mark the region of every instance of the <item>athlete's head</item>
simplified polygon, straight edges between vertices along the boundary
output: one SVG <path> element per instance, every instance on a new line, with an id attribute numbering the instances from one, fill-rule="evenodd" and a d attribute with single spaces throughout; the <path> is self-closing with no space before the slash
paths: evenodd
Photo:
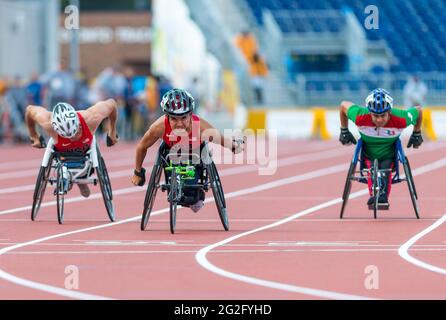
<path id="1" fill-rule="evenodd" d="M 191 119 L 191 115 L 195 107 L 195 102 L 193 97 L 186 90 L 180 89 L 173 89 L 165 93 L 160 104 L 163 111 L 168 117 L 172 129 L 187 129 L 190 127 Z"/>
<path id="2" fill-rule="evenodd" d="M 51 121 L 53 129 L 57 132 L 57 134 L 65 138 L 71 139 L 78 133 L 80 125 L 78 116 L 75 110 L 69 103 L 58 102 L 53 109 Z"/>
<path id="3" fill-rule="evenodd" d="M 371 114 L 373 123 L 378 127 L 384 127 L 390 119 L 390 111 L 393 106 L 393 99 L 387 91 L 381 88 L 379 88 L 372 91 L 367 97 L 365 102 L 368 109 Z"/>

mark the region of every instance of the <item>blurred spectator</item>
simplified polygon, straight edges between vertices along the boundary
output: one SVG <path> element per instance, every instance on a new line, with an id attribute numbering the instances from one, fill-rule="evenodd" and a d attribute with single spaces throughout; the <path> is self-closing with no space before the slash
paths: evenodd
<path id="1" fill-rule="evenodd" d="M 261 56 L 257 53 L 255 53 L 250 64 L 250 72 L 255 99 L 255 104 L 263 104 L 264 100 L 263 97 L 264 82 L 269 73 L 267 64 Z"/>
<path id="2" fill-rule="evenodd" d="M 258 50 L 257 41 L 253 34 L 250 32 L 245 30 L 236 36 L 235 41 L 236 46 L 240 49 L 245 58 L 247 62 L 251 61 L 254 55 Z"/>
<path id="3" fill-rule="evenodd" d="M 26 89 L 28 104 L 33 105 L 41 106 L 42 104 L 42 86 L 39 80 L 38 74 L 34 71 L 31 76 L 30 81 L 27 86 Z"/>
<path id="4" fill-rule="evenodd" d="M 16 77 L 13 82 L 8 88 L 5 93 L 3 102 L 4 106 L 9 118 L 9 126 L 11 127 L 14 141 L 18 142 L 22 142 L 27 141 L 28 133 L 27 135 L 27 130 L 25 127 L 25 110 L 28 104 L 26 92 L 26 88 L 22 86 L 20 78 Z"/>
<path id="5" fill-rule="evenodd" d="M 59 102 L 64 101 L 76 106 L 75 99 L 76 81 L 74 76 L 71 71 L 67 69 L 65 62 L 61 62 L 59 66 L 59 70 L 43 75 L 42 79 L 42 83 L 45 87 L 46 91 L 45 99 L 45 103 L 48 109 L 52 110 L 53 106 Z"/>
<path id="6" fill-rule="evenodd" d="M 194 76 L 192 79 L 192 80 L 188 86 L 186 86 L 186 90 L 191 94 L 194 99 L 195 103 L 195 111 L 193 112 L 198 112 L 201 102 L 201 90 L 200 83 L 198 77 Z"/>
<path id="7" fill-rule="evenodd" d="M 419 105 L 420 106 L 424 106 L 427 93 L 427 86 L 416 76 L 411 76 L 408 81 L 404 87 L 404 103 L 406 107 L 410 107 Z"/>
<path id="8" fill-rule="evenodd" d="M 134 123 L 133 119 L 134 111 L 136 106 L 136 102 L 134 92 L 133 81 L 134 73 L 131 68 L 126 68 L 124 72 L 126 83 L 124 90 L 124 111 L 125 119 L 123 133 L 122 138 L 126 140 L 134 140 Z"/>

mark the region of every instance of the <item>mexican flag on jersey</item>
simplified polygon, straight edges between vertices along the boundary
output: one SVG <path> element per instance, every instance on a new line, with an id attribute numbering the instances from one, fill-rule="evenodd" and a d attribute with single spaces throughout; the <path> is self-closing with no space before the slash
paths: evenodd
<path id="1" fill-rule="evenodd" d="M 356 105 L 353 105 L 349 107 L 347 114 L 348 118 L 356 124 L 360 133 L 363 143 L 363 147 L 366 157 L 372 160 L 376 159 L 380 160 L 387 159 L 394 159 L 395 155 L 395 149 L 394 144 L 404 129 L 411 125 L 415 125 L 418 119 L 419 113 L 416 108 L 410 108 L 406 110 L 392 108 L 390 112 L 390 119 L 384 127 L 379 128 L 372 122 L 372 118 L 368 108 Z"/>

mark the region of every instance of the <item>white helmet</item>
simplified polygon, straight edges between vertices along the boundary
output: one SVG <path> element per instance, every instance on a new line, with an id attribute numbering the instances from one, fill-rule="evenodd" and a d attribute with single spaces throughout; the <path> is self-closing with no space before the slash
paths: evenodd
<path id="1" fill-rule="evenodd" d="M 56 104 L 57 105 L 53 108 L 52 117 L 51 121 L 53 129 L 61 136 L 67 138 L 71 138 L 75 136 L 79 129 L 79 125 L 80 125 L 78 116 L 75 109 L 69 104 L 60 102 Z"/>

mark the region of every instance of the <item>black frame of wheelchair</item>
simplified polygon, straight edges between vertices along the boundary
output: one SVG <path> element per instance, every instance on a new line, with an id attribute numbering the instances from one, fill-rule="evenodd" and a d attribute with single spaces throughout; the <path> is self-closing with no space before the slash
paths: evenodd
<path id="1" fill-rule="evenodd" d="M 418 197 L 413 178 L 409 162 L 404 152 L 400 139 L 395 142 L 395 154 L 394 169 L 378 169 L 378 160 L 375 159 L 373 164 L 370 170 L 372 182 L 372 189 L 374 198 L 373 209 L 375 220 L 377 217 L 377 212 L 380 208 L 378 202 L 378 198 L 380 187 L 380 180 L 378 177 L 380 172 L 389 171 L 394 172 L 391 182 L 393 184 L 399 183 L 405 181 L 407 182 L 409 191 L 415 214 L 417 219 L 419 219 L 419 211 L 417 203 Z M 367 184 L 367 175 L 368 169 L 365 169 L 362 148 L 363 143 L 362 139 L 359 139 L 356 146 L 354 155 L 350 163 L 342 198 L 343 199 L 340 215 L 341 220 L 344 215 L 344 211 L 348 202 L 349 196 L 351 191 L 352 181 L 356 181 L 362 183 Z M 400 177 L 400 171 L 399 164 L 401 163 L 404 170 L 405 176 L 404 178 Z M 359 171 L 356 171 L 358 160 L 360 163 L 360 167 Z"/>
<path id="2" fill-rule="evenodd" d="M 143 232 L 145 230 L 150 217 L 158 189 L 169 192 L 167 198 L 169 203 L 170 221 L 170 231 L 174 235 L 176 227 L 176 218 L 177 206 L 181 204 L 181 200 L 183 193 L 183 188 L 182 184 L 178 182 L 176 169 L 171 171 L 170 178 L 163 166 L 169 164 L 169 148 L 165 142 L 162 142 L 159 148 L 157 156 L 149 179 L 144 203 L 144 207 L 142 215 L 140 228 Z M 216 166 L 212 159 L 210 151 L 207 142 L 203 142 L 200 147 L 200 166 L 202 166 L 201 175 L 198 183 L 194 185 L 188 184 L 184 187 L 195 189 L 201 189 L 206 192 L 211 188 L 222 225 L 225 231 L 229 231 L 229 223 L 226 208 L 226 203 L 222 184 Z M 164 170 L 165 184 L 160 184 L 161 174 Z M 191 157 L 191 154 L 185 156 Z"/>
<path id="3" fill-rule="evenodd" d="M 115 221 L 115 213 L 113 205 L 113 196 L 111 183 L 105 163 L 94 137 L 92 145 L 96 148 L 97 165 L 95 165 L 94 154 L 91 149 L 87 154 L 79 152 L 59 152 L 54 150 L 54 142 L 50 138 L 37 178 L 33 198 L 33 203 L 31 213 L 31 221 L 36 220 L 45 192 L 48 183 L 56 188 L 54 192 L 56 198 L 58 223 L 62 225 L 64 218 L 64 199 L 69 190 L 63 178 L 63 170 L 78 169 L 82 170 L 88 166 L 86 176 L 89 177 L 95 170 L 97 178 L 81 178 L 68 181 L 73 185 L 76 183 L 91 183 L 95 185 L 99 182 L 102 195 L 109 219 L 113 222 Z M 56 177 L 51 177 L 52 168 Z"/>

